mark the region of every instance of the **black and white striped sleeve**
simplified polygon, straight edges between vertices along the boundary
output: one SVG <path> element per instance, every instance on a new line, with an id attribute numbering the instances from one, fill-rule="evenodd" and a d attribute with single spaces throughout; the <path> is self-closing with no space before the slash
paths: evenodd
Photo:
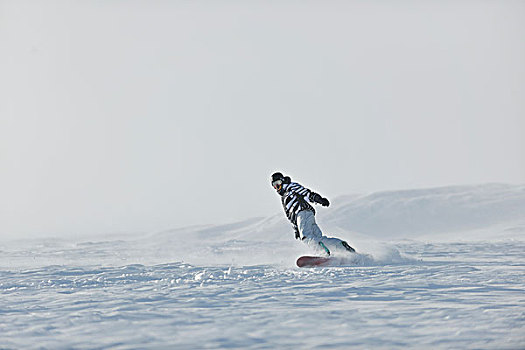
<path id="1" fill-rule="evenodd" d="M 309 198 L 312 191 L 297 183 L 292 183 L 290 188 L 293 193 L 309 199 L 310 201 L 310 198 Z"/>

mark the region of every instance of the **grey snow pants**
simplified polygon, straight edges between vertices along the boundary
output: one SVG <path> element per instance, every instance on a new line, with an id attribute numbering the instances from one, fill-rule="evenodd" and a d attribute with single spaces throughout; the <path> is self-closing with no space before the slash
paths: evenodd
<path id="1" fill-rule="evenodd" d="M 321 242 L 332 252 L 335 250 L 346 250 L 342 245 L 342 240 L 335 238 L 323 236 L 322 232 L 318 226 L 315 221 L 315 217 L 313 212 L 309 210 L 303 210 L 298 213 L 297 218 L 297 224 L 301 239 L 315 250 L 324 252 L 324 249 L 318 244 Z"/>

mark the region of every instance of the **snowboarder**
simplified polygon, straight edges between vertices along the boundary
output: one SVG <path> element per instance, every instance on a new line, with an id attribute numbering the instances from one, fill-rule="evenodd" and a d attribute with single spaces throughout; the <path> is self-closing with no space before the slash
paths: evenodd
<path id="1" fill-rule="evenodd" d="M 281 197 L 282 204 L 287 217 L 292 224 L 295 231 L 295 238 L 303 241 L 315 249 L 322 248 L 327 255 L 330 255 L 332 251 L 340 249 L 349 252 L 355 252 L 355 250 L 344 241 L 337 238 L 331 238 L 324 236 L 315 221 L 315 211 L 312 205 L 307 202 L 322 204 L 321 205 L 327 207 L 330 205 L 329 200 L 295 182 L 291 182 L 291 178 L 278 172 L 271 175 L 271 183 L 274 188 Z"/>

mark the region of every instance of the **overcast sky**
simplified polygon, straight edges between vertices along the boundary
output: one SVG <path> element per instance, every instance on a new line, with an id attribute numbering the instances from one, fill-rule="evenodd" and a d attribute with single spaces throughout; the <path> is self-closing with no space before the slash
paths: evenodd
<path id="1" fill-rule="evenodd" d="M 0 1 L 0 236 L 7 237 L 149 232 L 195 224 L 216 224 L 281 212 L 279 199 L 270 186 L 268 177 L 277 169 L 331 199 L 350 193 L 490 182 L 525 183 L 525 1 L 151 1 L 42 1 Z"/>

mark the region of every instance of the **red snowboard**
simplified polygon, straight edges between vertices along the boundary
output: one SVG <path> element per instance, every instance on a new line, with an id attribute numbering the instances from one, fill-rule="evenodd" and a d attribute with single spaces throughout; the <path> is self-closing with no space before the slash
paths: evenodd
<path id="1" fill-rule="evenodd" d="M 331 259 L 328 257 L 305 256 L 304 256 L 302 256 L 298 258 L 296 263 L 298 267 L 308 267 L 325 266 L 329 266 L 329 263 Z"/>

